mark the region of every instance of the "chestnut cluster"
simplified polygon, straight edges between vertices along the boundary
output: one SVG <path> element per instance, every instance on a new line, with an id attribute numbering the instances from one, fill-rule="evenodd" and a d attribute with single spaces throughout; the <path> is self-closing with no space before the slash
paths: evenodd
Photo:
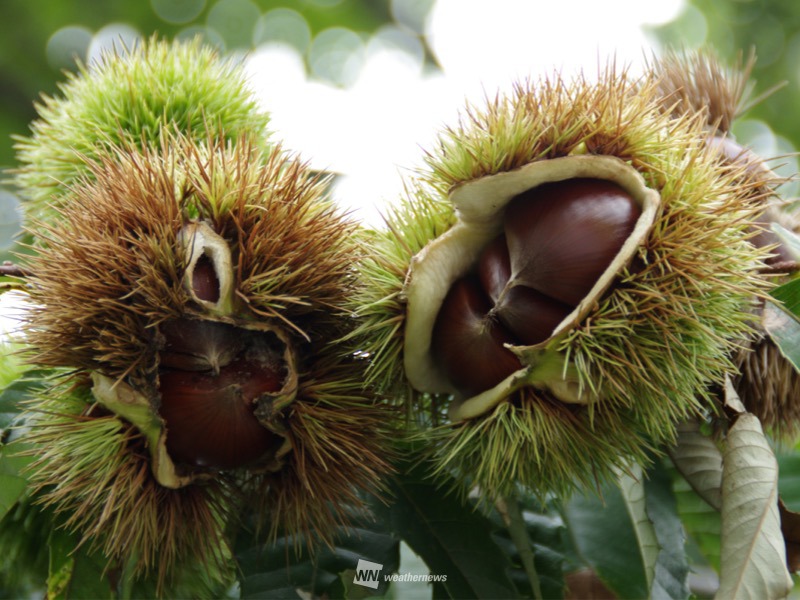
<path id="1" fill-rule="evenodd" d="M 506 207 L 503 217 L 503 232 L 483 249 L 474 268 L 452 285 L 441 306 L 433 330 L 432 349 L 440 368 L 461 394 L 471 396 L 489 389 L 523 366 L 506 345 L 530 346 L 545 341 L 561 321 L 570 314 L 591 289 L 609 265 L 633 230 L 641 210 L 629 193 L 614 182 L 600 179 L 577 178 L 539 185 L 513 198 Z"/>

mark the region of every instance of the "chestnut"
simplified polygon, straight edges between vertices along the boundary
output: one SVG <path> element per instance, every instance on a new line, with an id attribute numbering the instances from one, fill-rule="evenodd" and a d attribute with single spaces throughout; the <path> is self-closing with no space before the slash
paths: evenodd
<path id="1" fill-rule="evenodd" d="M 504 227 L 507 239 L 513 280 L 524 284 L 570 306 L 576 306 L 586 295 L 619 251 L 623 243 L 631 233 L 641 212 L 633 197 L 614 182 L 596 179 L 579 178 L 540 185 L 517 196 L 507 206 L 504 218 Z"/>
<path id="2" fill-rule="evenodd" d="M 197 259 L 192 274 L 192 290 L 198 299 L 214 303 L 218 302 L 220 298 L 220 283 L 216 273 L 214 264 L 210 257 L 204 254 Z"/>
<path id="3" fill-rule="evenodd" d="M 174 461 L 218 469 L 232 469 L 254 462 L 272 449 L 278 440 L 278 436 L 263 427 L 254 414 L 255 400 L 263 394 L 277 392 L 282 386 L 282 374 L 277 370 L 256 360 L 237 358 L 215 374 L 211 371 L 203 372 L 168 369 L 161 372 L 159 388 L 161 396 L 160 414 L 167 428 L 166 440 L 167 452 Z"/>
<path id="4" fill-rule="evenodd" d="M 511 267 L 507 241 L 505 235 L 501 235 L 488 244 L 480 254 L 477 265 L 479 279 L 482 287 L 493 303 L 497 303 L 511 279 Z"/>
<path id="5" fill-rule="evenodd" d="M 173 460 L 197 466 L 224 469 L 236 468 L 253 462 L 269 451 L 279 441 L 277 436 L 262 426 L 254 414 L 257 400 L 263 395 L 277 392 L 283 387 L 286 369 L 276 347 L 280 345 L 272 334 L 248 330 L 227 323 L 198 319 L 181 318 L 163 323 L 160 329 L 164 342 L 160 357 L 159 390 L 161 401 L 159 413 L 165 423 L 167 450 Z"/>
<path id="6" fill-rule="evenodd" d="M 491 387 L 520 368 L 521 364 L 514 354 L 503 346 L 507 343 L 516 343 L 505 327 L 491 315 L 491 304 L 476 277 L 468 276 L 457 281 L 450 289 L 443 303 L 434 326 L 432 341 L 432 349 L 441 367 L 452 383 L 464 394 L 473 395 Z"/>
<path id="7" fill-rule="evenodd" d="M 512 332 L 520 344 L 527 345 L 537 344 L 549 338 L 558 324 L 572 311 L 572 307 L 567 306 L 529 287 L 519 285 L 508 288 L 493 310 L 508 330 Z"/>
<path id="8" fill-rule="evenodd" d="M 519 194 L 509 202 L 503 215 L 503 233 L 492 240 L 481 251 L 473 271 L 455 282 L 444 299 L 436 318 L 432 335 L 432 350 L 440 369 L 457 390 L 468 396 L 487 390 L 520 368 L 521 362 L 504 344 L 535 345 L 548 339 L 556 328 L 578 305 L 609 266 L 634 228 L 641 211 L 633 197 L 615 182 L 600 179 L 577 178 L 543 184 Z"/>
<path id="9" fill-rule="evenodd" d="M 513 333 L 520 344 L 533 345 L 543 341 L 549 337 L 556 326 L 570 313 L 573 308 L 549 297 L 527 286 L 512 282 L 510 261 L 506 236 L 502 235 L 496 238 L 483 250 L 478 260 L 478 273 L 481 285 L 495 305 L 490 310 L 509 331 Z"/>
<path id="10" fill-rule="evenodd" d="M 164 346 L 160 354 L 160 366 L 162 367 L 193 371 L 202 371 L 211 370 L 216 373 L 235 358 L 244 348 L 247 335 L 240 329 L 225 323 L 195 319 L 182 318 L 168 321 L 161 325 L 160 330 L 164 340 Z"/>

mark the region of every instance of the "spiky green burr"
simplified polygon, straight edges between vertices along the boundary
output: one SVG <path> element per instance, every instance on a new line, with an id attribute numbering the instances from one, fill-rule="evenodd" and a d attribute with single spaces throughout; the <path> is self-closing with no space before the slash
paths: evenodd
<path id="1" fill-rule="evenodd" d="M 51 205 L 59 206 L 70 183 L 90 173 L 89 164 L 97 162 L 105 147 L 131 142 L 139 146 L 157 141 L 163 128 L 181 132 L 199 141 L 214 140 L 234 141 L 242 138 L 266 148 L 269 117 L 258 105 L 240 65 L 230 59 L 224 59 L 198 39 L 190 42 L 172 42 L 154 38 L 127 49 L 107 53 L 99 60 L 68 74 L 57 95 L 43 97 L 37 105 L 39 118 L 31 124 L 31 136 L 17 138 L 17 158 L 21 166 L 14 179 L 24 203 L 27 216 L 46 220 L 54 216 Z"/>
<path id="2" fill-rule="evenodd" d="M 192 561 L 225 566 L 226 530 L 241 510 L 252 510 L 273 533 L 306 534 L 311 542 L 325 540 L 353 507 L 364 503 L 360 492 L 380 490 L 380 477 L 388 471 L 386 444 L 392 415 L 362 389 L 364 361 L 353 358 L 349 348 L 337 342 L 352 325 L 347 298 L 357 285 L 352 269 L 362 255 L 355 224 L 325 196 L 326 181 L 313 176 L 297 158 L 275 147 L 266 155 L 243 136 L 231 144 L 220 141 L 209 146 L 177 133 L 163 133 L 158 143 L 141 148 L 124 141 L 87 164 L 88 173 L 67 190 L 55 221 L 35 223 L 42 242 L 39 252 L 26 263 L 31 300 L 25 337 L 35 364 L 70 371 L 31 405 L 30 435 L 38 460 L 31 477 L 44 502 L 67 519 L 67 526 L 112 562 L 135 556 L 139 573 L 153 573 L 166 582 Z"/>
<path id="3" fill-rule="evenodd" d="M 772 278 L 777 282 L 787 278 L 779 276 L 783 264 L 790 272 L 795 259 L 770 227 L 776 223 L 790 230 L 797 230 L 800 222 L 797 212 L 778 192 L 780 185 L 786 181 L 770 170 L 769 161 L 737 142 L 731 130 L 736 118 L 746 111 L 754 84 L 749 80 L 756 60 L 753 56 L 728 68 L 712 53 L 683 53 L 671 52 L 655 61 L 652 66 L 659 76 L 663 106 L 676 116 L 686 113 L 701 112 L 706 115 L 706 126 L 703 133 L 708 144 L 717 150 L 724 162 L 747 165 L 745 175 L 755 175 L 762 187 L 753 190 L 764 198 L 762 209 L 754 220 L 754 243 L 769 248 L 771 253 L 766 262 L 773 269 L 778 269 Z M 734 354 L 738 372 L 733 379 L 737 392 L 749 411 L 757 415 L 768 429 L 779 438 L 788 441 L 796 440 L 800 427 L 800 373 L 781 353 L 762 326 L 765 313 L 763 304 L 756 310 L 753 318 L 756 330 L 746 347 Z"/>
<path id="4" fill-rule="evenodd" d="M 373 255 L 364 262 L 363 274 L 371 284 L 353 304 L 363 321 L 358 335 L 371 360 L 369 381 L 404 399 L 417 420 L 429 426 L 436 471 L 454 471 L 492 496 L 509 494 L 518 483 L 541 493 L 567 493 L 577 485 L 588 485 L 631 460 L 647 462 L 648 453 L 675 438 L 675 422 L 714 408 L 709 385 L 736 371 L 730 355 L 752 332 L 751 309 L 768 287 L 759 272 L 767 253 L 750 243 L 749 223 L 759 213 L 764 181 L 745 172 L 745 165 L 724 165 L 703 140 L 705 114 L 687 112 L 676 117 L 663 111 L 658 78 L 652 73 L 636 80 L 610 66 L 593 81 L 555 76 L 518 85 L 512 94 L 491 99 L 483 107 L 469 106 L 457 124 L 443 131 L 387 220 L 387 228 L 373 232 Z M 612 182 L 633 205 L 634 221 L 615 255 L 579 300 L 558 304 L 547 339 L 525 344 L 512 332 L 491 350 L 518 367 L 505 371 L 487 387 L 476 390 L 470 367 L 462 368 L 466 343 L 456 344 L 455 358 L 443 358 L 442 348 L 451 353 L 443 333 L 455 286 L 467 285 L 464 303 L 477 296 L 472 280 L 486 275 L 485 261 L 493 261 L 499 234 L 512 235 L 521 219 L 504 218 L 511 203 L 547 184 L 577 178 Z M 566 219 L 552 235 L 570 240 L 566 246 L 580 246 L 583 235 Z M 497 303 L 473 335 L 477 339 L 504 318 Z"/>
<path id="5" fill-rule="evenodd" d="M 386 443 L 392 415 L 362 389 L 364 361 L 355 359 L 352 348 L 337 342 L 353 325 L 346 298 L 358 284 L 353 269 L 361 255 L 356 224 L 326 196 L 328 182 L 311 174 L 303 162 L 268 141 L 268 118 L 251 95 L 241 67 L 199 44 L 151 40 L 71 74 L 57 97 L 43 99 L 30 137 L 17 140 L 21 166 L 15 178 L 25 201 L 32 253 L 22 270 L 33 307 L 28 314 L 24 349 L 32 364 L 55 373 L 29 405 L 23 443 L 35 458 L 28 498 L 48 508 L 43 527 L 64 528 L 80 547 L 103 559 L 111 572 L 120 569 L 140 579 L 138 584 L 165 595 L 207 596 L 232 582 L 234 568 L 228 543 L 242 513 L 275 535 L 305 535 L 310 547 L 323 540 L 364 502 L 364 494 L 381 489 L 380 477 L 389 470 Z M 205 574 L 187 588 L 184 584 L 199 567 Z"/>

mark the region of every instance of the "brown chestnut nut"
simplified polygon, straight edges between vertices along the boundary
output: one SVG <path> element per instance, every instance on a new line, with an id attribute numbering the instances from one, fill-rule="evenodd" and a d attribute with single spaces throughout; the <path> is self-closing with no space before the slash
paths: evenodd
<path id="1" fill-rule="evenodd" d="M 479 255 L 474 273 L 456 281 L 446 296 L 435 321 L 431 348 L 443 373 L 459 391 L 470 396 L 487 390 L 521 367 L 520 360 L 502 344 L 534 345 L 547 340 L 556 328 L 581 302 L 611 263 L 634 228 L 642 211 L 630 194 L 614 182 L 597 179 L 580 178 L 544 184 L 518 195 L 509 202 L 503 216 L 505 233 L 492 240 Z"/>
<path id="2" fill-rule="evenodd" d="M 197 261 L 192 272 L 192 291 L 198 299 L 214 303 L 218 302 L 220 298 L 220 283 L 218 279 L 213 261 L 207 255 L 203 254 Z"/>
<path id="3" fill-rule="evenodd" d="M 490 315 L 491 303 L 481 288 L 477 277 L 468 276 L 457 281 L 450 289 L 437 316 L 432 335 L 432 349 L 443 371 L 458 390 L 467 395 L 474 395 L 492 387 L 521 367 L 520 360 L 502 344 L 515 342 L 504 326 Z"/>
<path id="4" fill-rule="evenodd" d="M 232 469 L 251 463 L 263 456 L 280 441 L 277 435 L 264 428 L 254 415 L 255 400 L 263 394 L 277 392 L 281 387 L 283 378 L 280 370 L 258 360 L 240 357 L 219 370 L 219 374 L 168 369 L 161 372 L 159 389 L 161 396 L 160 416 L 164 419 L 167 431 L 166 440 L 167 452 L 174 461 L 218 469 Z"/>
<path id="5" fill-rule="evenodd" d="M 182 318 L 164 322 L 160 328 L 164 341 L 164 346 L 160 354 L 160 367 L 194 371 L 203 371 L 210 370 L 216 373 L 235 358 L 244 349 L 246 336 L 242 330 L 231 325 L 213 321 Z"/>
<path id="6" fill-rule="evenodd" d="M 555 328 L 572 311 L 572 307 L 567 306 L 528 287 L 519 285 L 508 288 L 492 311 L 521 344 L 528 345 L 538 344 L 551 336 Z"/>
<path id="7" fill-rule="evenodd" d="M 504 221 L 513 281 L 527 286 L 568 305 L 575 306 L 583 299 L 619 251 L 623 243 L 630 235 L 641 212 L 631 195 L 615 183 L 605 180 L 580 178 L 544 184 L 518 195 L 507 205 Z"/>
<path id="8" fill-rule="evenodd" d="M 478 274 L 481 286 L 493 303 L 497 302 L 508 285 L 511 278 L 511 267 L 506 237 L 502 235 L 496 238 L 485 247 L 478 259 Z"/>
<path id="9" fill-rule="evenodd" d="M 511 280 L 511 269 L 506 237 L 503 235 L 496 238 L 483 250 L 478 260 L 478 274 L 481 285 L 494 305 L 491 311 L 507 328 L 521 344 L 532 345 L 543 341 L 549 337 L 557 325 L 571 312 L 573 307 L 566 305 L 524 285 L 516 285 Z"/>

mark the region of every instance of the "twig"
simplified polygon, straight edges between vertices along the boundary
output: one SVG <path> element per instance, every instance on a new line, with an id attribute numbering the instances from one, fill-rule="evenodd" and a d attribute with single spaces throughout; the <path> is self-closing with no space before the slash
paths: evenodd
<path id="1" fill-rule="evenodd" d="M 21 278 L 26 277 L 30 275 L 30 273 L 18 265 L 15 264 L 8 261 L 4 261 L 0 266 L 0 276 L 20 277 Z"/>
<path id="2" fill-rule="evenodd" d="M 787 260 L 785 261 L 780 261 L 763 267 L 759 272 L 766 274 L 791 274 L 800 271 L 800 262 L 792 260 Z"/>

